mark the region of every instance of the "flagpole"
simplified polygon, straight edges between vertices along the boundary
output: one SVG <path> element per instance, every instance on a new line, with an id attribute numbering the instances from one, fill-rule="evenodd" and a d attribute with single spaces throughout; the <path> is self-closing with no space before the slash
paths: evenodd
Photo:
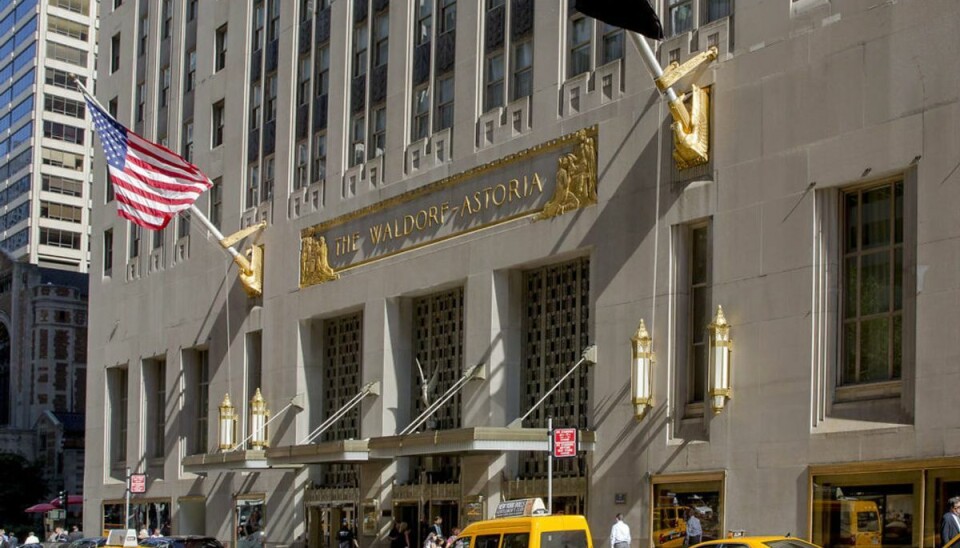
<path id="1" fill-rule="evenodd" d="M 193 202 L 188 209 L 211 233 L 228 253 L 241 270 L 245 276 L 250 276 L 254 273 L 254 269 L 245 256 L 237 251 L 233 246 L 226 242 L 223 235 L 203 213 L 199 210 Z M 87 98 L 97 105 L 100 110 L 112 116 L 109 110 L 105 108 L 77 77 L 72 75 L 73 82 Z"/>

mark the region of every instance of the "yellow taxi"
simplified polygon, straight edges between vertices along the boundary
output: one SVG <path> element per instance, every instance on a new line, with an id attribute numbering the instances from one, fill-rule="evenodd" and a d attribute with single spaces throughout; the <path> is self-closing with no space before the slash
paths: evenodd
<path id="1" fill-rule="evenodd" d="M 523 499 L 514 501 L 507 501 L 498 505 L 495 519 L 475 522 L 465 527 L 457 537 L 456 548 L 593 548 L 592 537 L 585 517 L 577 515 L 548 515 L 542 501 L 538 499 Z"/>
<path id="2" fill-rule="evenodd" d="M 694 548 L 704 547 L 723 548 L 820 548 L 813 544 L 798 538 L 782 536 L 751 536 L 749 537 L 740 537 L 714 540 L 696 544 Z"/>

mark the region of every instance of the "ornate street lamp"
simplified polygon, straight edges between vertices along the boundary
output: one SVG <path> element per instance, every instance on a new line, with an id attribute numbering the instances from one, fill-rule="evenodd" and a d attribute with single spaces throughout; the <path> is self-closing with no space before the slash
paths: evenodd
<path id="1" fill-rule="evenodd" d="M 715 415 L 719 414 L 723 409 L 726 402 L 731 396 L 731 384 L 730 379 L 731 367 L 730 358 L 732 342 L 730 338 L 730 327 L 725 317 L 721 306 L 718 306 L 717 314 L 708 328 L 710 339 L 709 370 L 711 383 L 709 393 L 711 400 L 711 407 Z"/>
<path id="2" fill-rule="evenodd" d="M 270 413 L 258 387 L 254 396 L 250 403 L 251 407 L 251 427 L 250 442 L 253 449 L 258 450 L 262 450 L 268 446 L 267 435 L 267 418 Z"/>
<path id="3" fill-rule="evenodd" d="M 237 416 L 235 408 L 232 404 L 228 392 L 219 407 L 219 449 L 222 451 L 231 451 L 235 443 Z"/>
<path id="4" fill-rule="evenodd" d="M 652 406 L 652 369 L 655 355 L 652 351 L 652 340 L 646 328 L 642 318 L 635 333 L 631 338 L 632 346 L 631 395 L 636 420 L 641 421 Z"/>

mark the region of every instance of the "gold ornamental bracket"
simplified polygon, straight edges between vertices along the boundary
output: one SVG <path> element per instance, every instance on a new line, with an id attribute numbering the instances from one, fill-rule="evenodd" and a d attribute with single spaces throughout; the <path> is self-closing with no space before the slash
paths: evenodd
<path id="1" fill-rule="evenodd" d="M 262 295 L 263 285 L 264 255 L 264 245 L 251 244 L 243 253 L 231 253 L 234 261 L 238 266 L 240 281 L 249 297 L 257 297 Z M 267 226 L 266 220 L 236 232 L 228 236 L 219 238 L 220 245 L 229 252 L 233 251 L 233 245 L 247 237 L 260 232 Z"/>

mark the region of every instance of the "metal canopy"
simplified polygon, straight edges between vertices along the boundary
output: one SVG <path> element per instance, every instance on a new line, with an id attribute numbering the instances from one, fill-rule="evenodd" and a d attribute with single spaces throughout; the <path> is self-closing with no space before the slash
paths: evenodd
<path id="1" fill-rule="evenodd" d="M 186 456 L 182 460 L 182 464 L 185 471 L 193 473 L 216 471 L 252 470 L 261 470 L 275 468 L 272 464 L 268 463 L 265 453 L 262 449 L 219 453 L 210 453 Z"/>
<path id="2" fill-rule="evenodd" d="M 370 459 L 391 459 L 403 456 L 412 456 L 446 454 L 472 455 L 483 454 L 495 454 L 511 451 L 548 451 L 548 438 L 547 429 L 495 427 L 473 427 L 467 428 L 423 432 L 402 436 L 388 436 L 369 439 Z M 580 451 L 594 451 L 596 436 L 594 431 L 582 429 Z"/>
<path id="3" fill-rule="evenodd" d="M 267 462 L 273 465 L 294 464 L 298 465 L 313 464 L 344 464 L 366 462 L 371 460 L 368 445 L 369 440 L 341 440 L 337 441 L 284 446 L 268 449 L 266 453 Z"/>

